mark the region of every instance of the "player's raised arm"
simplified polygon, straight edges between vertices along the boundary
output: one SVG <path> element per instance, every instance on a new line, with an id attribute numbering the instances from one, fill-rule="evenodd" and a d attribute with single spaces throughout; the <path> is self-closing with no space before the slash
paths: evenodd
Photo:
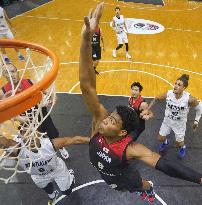
<path id="1" fill-rule="evenodd" d="M 103 3 L 99 3 L 94 11 L 91 9 L 88 16 L 84 17 L 84 23 L 81 34 L 80 58 L 79 69 L 80 89 L 81 87 L 82 94 L 89 110 L 92 114 L 94 118 L 96 121 L 103 117 L 103 113 L 106 113 L 104 107 L 100 104 L 96 91 L 96 82 L 95 73 L 93 68 L 92 57 L 92 50 L 91 41 L 93 33 L 94 33 L 97 26 L 102 15 L 103 5 Z"/>

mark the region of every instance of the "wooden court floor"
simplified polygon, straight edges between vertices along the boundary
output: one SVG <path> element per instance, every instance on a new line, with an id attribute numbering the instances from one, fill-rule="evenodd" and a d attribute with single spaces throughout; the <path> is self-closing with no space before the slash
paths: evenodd
<path id="1" fill-rule="evenodd" d="M 97 78 L 97 89 L 99 94 L 122 95 L 130 95 L 130 84 L 134 81 L 139 81 L 144 85 L 143 96 L 147 96 L 152 97 L 171 89 L 175 81 L 181 74 L 185 73 L 190 75 L 190 84 L 187 90 L 194 96 L 202 100 L 202 92 L 200 92 L 202 87 L 202 63 L 202 45 L 201 41 L 202 35 L 202 26 L 201 22 L 202 16 L 202 4 L 198 2 L 183 0 L 164 0 L 165 6 L 160 6 L 120 2 L 115 0 L 105 0 L 105 7 L 103 17 L 100 22 L 100 26 L 103 30 L 105 43 L 105 52 L 102 52 L 102 59 L 99 65 L 98 69 L 101 73 Z M 41 44 L 56 52 L 60 59 L 60 70 L 56 82 L 58 92 L 69 92 L 76 93 L 80 92 L 78 84 L 78 65 L 79 55 L 80 33 L 84 15 L 88 13 L 89 8 L 93 7 L 99 0 L 54 0 L 40 7 L 16 17 L 11 20 L 16 31 L 16 38 L 34 42 Z M 132 18 L 145 19 L 157 22 L 161 24 L 165 27 L 164 31 L 158 34 L 150 35 L 137 35 L 129 34 L 129 47 L 132 60 L 128 61 L 125 57 L 125 48 L 119 52 L 119 56 L 115 59 L 112 56 L 112 49 L 115 48 L 117 43 L 115 34 L 109 25 L 109 23 L 114 15 L 114 10 L 115 6 L 121 6 L 121 12 L 125 18 Z"/>

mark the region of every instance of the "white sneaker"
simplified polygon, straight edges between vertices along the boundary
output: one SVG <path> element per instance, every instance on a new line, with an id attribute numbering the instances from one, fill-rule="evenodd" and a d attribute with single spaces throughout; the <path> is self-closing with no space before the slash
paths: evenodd
<path id="1" fill-rule="evenodd" d="M 68 159 L 69 158 L 69 154 L 67 150 L 63 147 L 62 149 L 59 149 L 61 155 L 64 159 Z"/>
<path id="2" fill-rule="evenodd" d="M 112 53 L 113 57 L 117 58 L 115 57 L 117 57 L 115 48 Z"/>
<path id="3" fill-rule="evenodd" d="M 126 58 L 131 59 L 131 57 L 127 52 L 126 54 Z"/>

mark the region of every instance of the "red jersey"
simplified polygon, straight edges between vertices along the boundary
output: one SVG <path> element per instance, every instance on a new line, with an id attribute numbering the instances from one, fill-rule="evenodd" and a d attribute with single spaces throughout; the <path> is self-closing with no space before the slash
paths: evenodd
<path id="1" fill-rule="evenodd" d="M 144 102 L 144 100 L 141 96 L 141 95 L 136 99 L 132 97 L 129 98 L 128 102 L 128 106 L 133 108 L 134 110 L 139 111 L 139 108 L 142 102 Z"/>
<path id="2" fill-rule="evenodd" d="M 33 84 L 30 79 L 22 79 L 19 87 L 16 93 L 16 94 L 21 92 L 22 91 L 27 89 L 33 85 Z M 10 82 L 7 83 L 1 88 L 4 94 L 5 94 L 12 90 L 12 86 Z"/>
<path id="3" fill-rule="evenodd" d="M 127 136 L 116 142 L 109 144 L 106 143 L 105 138 L 101 134 L 97 133 L 90 141 L 89 146 L 89 150 L 90 160 L 94 167 L 99 171 L 101 175 L 110 176 L 108 177 L 118 176 L 122 174 L 128 165 L 126 157 L 126 149 L 129 144 L 132 143 L 133 140 L 131 136 Z"/>

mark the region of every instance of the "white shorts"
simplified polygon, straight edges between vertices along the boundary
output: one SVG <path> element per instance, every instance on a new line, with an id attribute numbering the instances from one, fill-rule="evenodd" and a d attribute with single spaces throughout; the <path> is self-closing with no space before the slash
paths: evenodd
<path id="1" fill-rule="evenodd" d="M 186 123 L 182 122 L 184 123 L 179 123 L 176 121 L 175 123 L 171 124 L 172 123 L 167 123 L 165 119 L 164 120 L 161 126 L 159 133 L 159 135 L 164 136 L 165 136 L 169 135 L 171 131 L 173 131 L 175 135 L 175 138 L 177 142 L 181 142 L 184 141 L 184 138 L 186 130 Z"/>
<path id="2" fill-rule="evenodd" d="M 31 175 L 31 177 L 34 182 L 37 186 L 37 187 L 41 188 L 45 188 L 49 183 L 55 181 L 60 189 L 61 191 L 65 191 L 69 189 L 74 179 L 74 177 L 73 175 L 69 173 L 69 171 L 66 166 L 65 162 L 60 158 L 58 156 L 57 161 L 58 159 L 58 165 L 56 169 L 52 172 L 46 175 Z"/>
<path id="3" fill-rule="evenodd" d="M 117 38 L 118 44 L 128 43 L 128 39 L 127 35 L 123 30 L 123 32 L 119 34 L 115 34 L 117 35 Z"/>
<path id="4" fill-rule="evenodd" d="M 14 39 L 14 36 L 10 29 L 8 29 L 8 31 L 4 33 L 1 33 L 0 31 L 0 38 L 3 38 Z"/>

